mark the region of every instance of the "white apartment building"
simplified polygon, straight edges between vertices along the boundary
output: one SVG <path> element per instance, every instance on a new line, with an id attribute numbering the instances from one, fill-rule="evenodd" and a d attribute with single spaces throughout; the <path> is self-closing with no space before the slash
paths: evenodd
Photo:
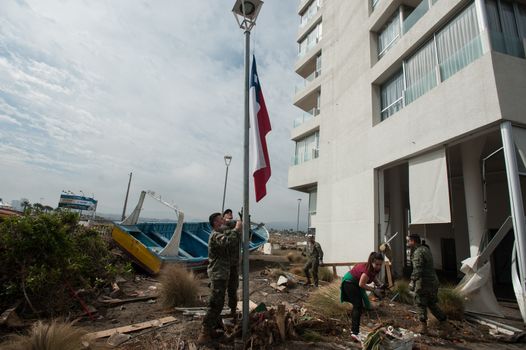
<path id="1" fill-rule="evenodd" d="M 304 113 L 295 120 L 291 135 L 295 148 L 288 180 L 289 188 L 309 194 L 310 225 L 326 253 L 326 262 L 364 261 L 379 244 L 398 232 L 392 243 L 394 273 L 401 276 L 408 263 L 405 235 L 419 232 L 433 251 L 436 268 L 455 278 L 463 260 L 478 253 L 511 215 L 514 230 L 525 240 L 524 210 L 526 162 L 526 0 L 302 0 L 297 10 L 301 18 L 297 39 L 299 51 L 294 70 L 304 81 L 296 89 L 293 103 Z M 514 234 L 511 230 L 492 255 L 493 281 L 502 298 L 513 297 L 510 268 Z M 524 266 L 525 252 L 519 250 L 519 267 Z M 521 269 L 521 280 L 524 288 L 525 269 Z"/>

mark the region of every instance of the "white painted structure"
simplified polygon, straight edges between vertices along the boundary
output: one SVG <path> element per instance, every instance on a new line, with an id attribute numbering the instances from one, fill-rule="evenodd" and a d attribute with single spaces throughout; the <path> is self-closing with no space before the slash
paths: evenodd
<path id="1" fill-rule="evenodd" d="M 293 103 L 305 114 L 295 120 L 291 136 L 296 145 L 289 173 L 288 186 L 293 189 L 311 194 L 309 222 L 330 261 L 350 261 L 365 260 L 370 252 L 394 232 L 403 232 L 392 242 L 394 270 L 400 276 L 406 264 L 405 237 L 409 232 L 421 233 L 433 251 L 436 268 L 456 275 L 463 260 L 480 252 L 482 246 L 501 226 L 508 216 L 519 217 L 517 202 L 525 198 L 526 179 L 520 175 L 519 187 L 507 185 L 517 173 L 506 162 L 501 130 L 508 120 L 513 126 L 513 142 L 519 150 L 517 158 L 518 174 L 526 171 L 521 149 L 526 146 L 526 94 L 526 1 L 484 0 L 302 0 L 297 11 L 301 18 L 297 39 L 300 52 L 293 70 L 305 80 L 296 91 Z M 526 249 L 524 224 L 514 222 L 515 231 L 520 235 L 517 246 L 523 289 Z M 508 247 L 495 255 L 494 283 L 504 284 L 499 268 Z"/>

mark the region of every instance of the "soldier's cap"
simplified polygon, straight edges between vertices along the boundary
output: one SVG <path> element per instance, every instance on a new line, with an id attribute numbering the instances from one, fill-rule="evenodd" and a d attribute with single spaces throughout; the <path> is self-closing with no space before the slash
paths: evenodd
<path id="1" fill-rule="evenodd" d="M 414 240 L 415 242 L 419 242 L 421 241 L 421 237 L 417 234 L 410 234 L 408 237 L 409 240 Z"/>

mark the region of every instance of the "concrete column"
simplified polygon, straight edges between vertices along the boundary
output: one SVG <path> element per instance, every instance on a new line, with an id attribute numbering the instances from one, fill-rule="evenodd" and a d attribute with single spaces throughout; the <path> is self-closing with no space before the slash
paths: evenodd
<path id="1" fill-rule="evenodd" d="M 461 144 L 463 177 L 465 197 L 468 232 L 469 239 L 470 253 L 472 257 L 478 255 L 480 245 L 483 235 L 486 230 L 486 214 L 484 210 L 483 191 L 481 168 L 481 154 L 484 143 L 484 138 L 478 138 Z"/>
<path id="2" fill-rule="evenodd" d="M 401 276 L 403 272 L 404 256 L 404 250 L 403 239 L 405 239 L 405 234 L 403 231 L 403 217 L 404 213 L 402 201 L 402 194 L 400 174 L 400 167 L 397 166 L 389 170 L 389 190 L 390 200 L 389 204 L 390 230 L 391 234 L 399 232 L 397 237 L 391 241 L 390 245 L 391 245 L 393 256 L 393 269 L 396 275 Z"/>

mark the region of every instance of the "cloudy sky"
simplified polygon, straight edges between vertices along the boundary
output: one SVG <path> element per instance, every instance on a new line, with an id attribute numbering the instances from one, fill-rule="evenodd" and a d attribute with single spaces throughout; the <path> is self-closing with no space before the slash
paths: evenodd
<path id="1" fill-rule="evenodd" d="M 177 204 L 190 219 L 205 219 L 211 211 L 220 210 L 225 170 L 223 155 L 232 154 L 226 206 L 238 209 L 242 203 L 243 92 L 243 33 L 237 26 L 231 12 L 234 0 L 209 0 L 193 1 L 171 0 L 1 0 L 0 5 L 0 197 L 7 201 L 24 198 L 56 207 L 62 189 L 96 196 L 101 213 L 121 213 L 129 172 L 134 172 L 128 207 L 134 207 L 141 189 L 151 189 Z M 289 135 L 293 120 L 301 112 L 290 104 L 297 78 L 292 69 L 296 55 L 295 37 L 299 21 L 296 0 L 266 0 L 253 35 L 252 45 L 258 60 L 258 69 L 273 129 L 268 138 L 273 175 L 268 185 L 268 195 L 259 204 L 251 203 L 252 216 L 260 221 L 296 223 L 297 198 L 302 198 L 302 217 L 306 218 L 307 196 L 287 189 L 287 172 L 293 150 Z M 169 213 L 152 200 L 145 204 L 145 215 L 167 217 Z"/>

